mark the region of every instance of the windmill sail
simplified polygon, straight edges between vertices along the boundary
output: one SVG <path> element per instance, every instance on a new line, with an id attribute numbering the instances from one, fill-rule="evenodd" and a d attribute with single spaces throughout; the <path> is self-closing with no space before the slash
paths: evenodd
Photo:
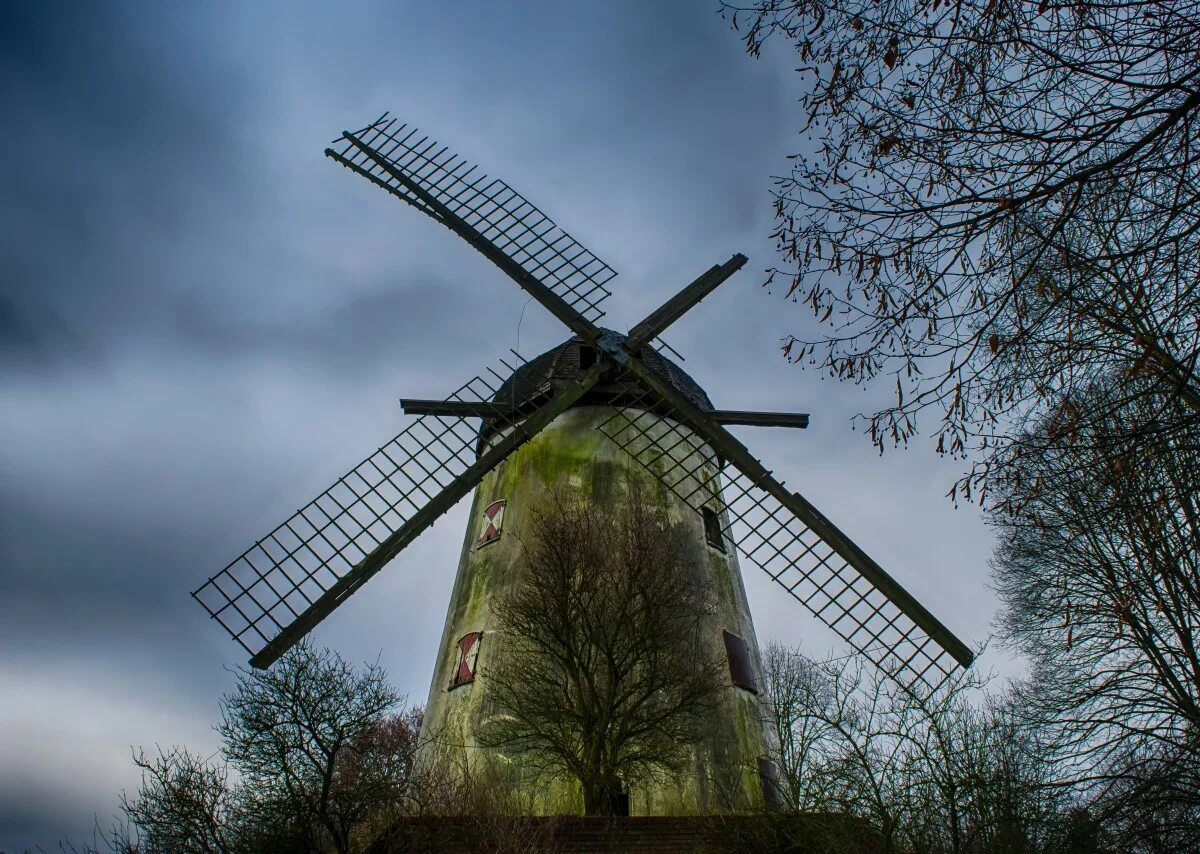
<path id="1" fill-rule="evenodd" d="M 732 467 L 696 466 L 696 460 L 717 459 L 720 451 L 686 425 L 697 413 L 686 413 L 664 401 L 660 395 L 644 390 L 630 393 L 631 408 L 618 409 L 599 429 L 705 517 L 721 520 L 720 540 L 734 544 L 743 558 L 760 567 L 843 640 L 902 684 L 933 691 L 961 666 L 970 665 L 972 653 L 870 559 L 797 494 L 791 492 L 757 465 L 754 471 L 743 470 L 735 459 Z M 796 513 L 796 504 L 803 506 L 825 532 L 819 532 Z M 724 502 L 720 515 L 707 511 L 716 499 Z M 786 506 L 779 496 L 790 496 Z"/>
<path id="2" fill-rule="evenodd" d="M 471 489 L 499 458 L 477 459 L 478 423 L 451 416 L 422 416 L 194 591 L 193 595 L 250 655 L 255 666 L 267 666 L 404 546 Z M 475 377 L 450 395 L 449 401 L 472 403 L 477 412 L 492 408 L 492 428 L 510 426 L 514 406 L 491 402 L 504 377 L 493 371 L 491 378 Z M 407 526 L 417 528 L 400 541 L 396 538 Z M 510 374 L 515 366 L 503 363 Z"/>
<path id="3" fill-rule="evenodd" d="M 368 126 L 334 141 L 337 148 L 326 149 L 326 154 L 429 216 L 461 233 L 471 243 L 473 231 L 592 323 L 604 315 L 599 305 L 612 293 L 607 286 L 617 273 L 552 221 L 534 205 L 502 180 L 491 178 L 427 136 L 385 114 Z M 454 226 L 465 223 L 467 232 Z"/>
<path id="4" fill-rule="evenodd" d="M 474 487 L 505 458 L 605 379 L 605 394 L 618 408 L 599 429 L 701 513 L 710 546 L 733 544 L 852 647 L 904 684 L 934 690 L 960 666 L 970 666 L 974 653 L 800 494 L 788 491 L 721 423 L 807 426 L 807 416 L 783 413 L 702 411 L 650 366 L 643 344 L 661 345 L 661 332 L 746 262 L 741 254 L 707 271 L 639 323 L 625 342 L 596 326 L 616 272 L 503 181 L 489 178 L 445 148 L 386 114 L 360 131 L 343 133 L 326 155 L 456 232 L 589 345 L 588 366 L 580 355 L 577 375 L 554 386 L 519 394 L 496 373 L 494 382 L 477 377 L 445 401 L 408 400 L 404 405 L 420 418 L 192 593 L 250 654 L 253 666 L 268 666 Z M 493 429 L 482 431 L 467 420 L 480 418 Z"/>

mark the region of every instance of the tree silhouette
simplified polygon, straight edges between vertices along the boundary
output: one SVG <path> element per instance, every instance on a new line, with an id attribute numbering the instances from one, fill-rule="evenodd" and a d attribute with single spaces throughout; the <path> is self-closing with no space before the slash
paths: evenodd
<path id="1" fill-rule="evenodd" d="M 689 747 L 698 741 L 721 684 L 722 665 L 712 652 L 714 639 L 702 636 L 702 616 L 710 593 L 688 564 L 684 530 L 670 523 L 664 511 L 635 490 L 625 503 L 612 510 L 585 503 L 580 496 L 558 491 L 534 517 L 522 537 L 523 553 L 520 579 L 495 606 L 504 649 L 482 672 L 495 713 L 483 731 L 482 742 L 520 756 L 533 767 L 571 775 L 581 784 L 586 815 L 614 813 L 622 786 L 681 768 L 689 760 Z"/>

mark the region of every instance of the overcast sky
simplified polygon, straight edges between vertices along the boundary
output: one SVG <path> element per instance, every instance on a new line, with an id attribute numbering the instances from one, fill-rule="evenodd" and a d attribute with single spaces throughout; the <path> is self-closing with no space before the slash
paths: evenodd
<path id="1" fill-rule="evenodd" d="M 697 274 L 741 250 L 751 263 L 666 335 L 719 407 L 811 411 L 809 431 L 736 429 L 766 464 L 828 514 L 960 636 L 975 645 L 990 633 L 995 601 L 986 584 L 990 537 L 973 508 L 954 510 L 944 496 L 960 466 L 936 458 L 928 444 L 880 457 L 849 419 L 879 398 L 785 364 L 777 349 L 784 334 L 810 329 L 805 310 L 761 289 L 761 269 L 772 261 L 770 181 L 798 145 L 795 62 L 781 50 L 753 62 L 706 0 L 671 3 L 369 3 L 137 5 L 6 3 L 0 6 L 0 116 L 3 120 L 0 267 L 0 852 L 80 838 L 115 812 L 119 790 L 136 788 L 130 747 L 179 744 L 214 751 L 217 702 L 244 657 L 188 592 L 405 425 L 397 397 L 442 397 L 516 345 L 524 294 L 455 236 L 321 156 L 326 142 L 390 109 L 517 188 L 619 272 L 604 324 L 623 331 Z M 400 688 L 424 703 L 466 519 L 464 502 L 316 630 L 316 639 L 358 662 L 378 656 Z M 756 568 L 743 567 L 760 642 L 777 639 L 826 655 L 827 637 Z M 528 358 L 567 336 L 561 326 L 532 303 L 520 328 L 520 351 Z M 978 667 L 1007 670 L 999 651 L 987 652 Z"/>

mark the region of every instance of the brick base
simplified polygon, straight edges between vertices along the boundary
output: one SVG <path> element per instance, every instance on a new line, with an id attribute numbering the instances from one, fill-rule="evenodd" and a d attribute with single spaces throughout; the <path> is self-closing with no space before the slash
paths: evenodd
<path id="1" fill-rule="evenodd" d="M 367 854 L 399 854 L 403 852 L 505 854 L 509 852 L 553 852 L 557 854 L 598 854 L 610 852 L 737 854 L 744 852 L 807 854 L 875 854 L 883 849 L 866 824 L 844 816 L 746 816 L 589 818 L 579 817 L 420 817 L 401 820 L 375 842 Z"/>

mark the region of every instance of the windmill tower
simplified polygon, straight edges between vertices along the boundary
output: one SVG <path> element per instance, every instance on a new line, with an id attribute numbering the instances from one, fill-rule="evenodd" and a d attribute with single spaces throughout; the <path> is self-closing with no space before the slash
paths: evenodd
<path id="1" fill-rule="evenodd" d="M 573 336 L 535 360 L 508 362 L 467 382 L 444 401 L 403 400 L 403 407 L 417 420 L 192 593 L 250 655 L 254 667 L 268 667 L 449 509 L 473 491 L 472 510 L 427 704 L 427 728 L 440 742 L 471 747 L 486 710 L 486 661 L 504 653 L 504 640 L 493 631 L 490 604 L 518 572 L 519 543 L 506 535 L 546 490 L 566 481 L 601 503 L 620 502 L 635 482 L 652 483 L 668 514 L 690 532 L 687 561 L 718 590 L 718 603 L 702 617 L 710 644 L 729 662 L 729 685 L 703 742 L 693 751 L 693 772 L 650 790 L 630 792 L 631 811 L 644 814 L 724 810 L 771 800 L 770 739 L 762 724 L 758 653 L 738 559 L 758 566 L 853 649 L 914 690 L 931 691 L 974 657 L 968 648 L 806 499 L 775 478 L 726 427 L 732 425 L 805 427 L 806 414 L 718 411 L 698 384 L 664 354 L 659 334 L 746 263 L 741 254 L 715 265 L 622 336 L 597 325 L 615 272 L 501 180 L 488 178 L 438 144 L 385 115 L 360 131 L 344 133 L 325 154 L 463 237 L 564 324 Z M 572 792 L 567 782 L 536 780 L 539 811 L 569 809 Z"/>
<path id="2" fill-rule="evenodd" d="M 422 759 L 451 767 L 463 753 L 482 759 L 475 736 L 489 717 L 487 665 L 505 654 L 507 640 L 490 604 L 509 590 L 522 570 L 520 542 L 504 531 L 518 529 L 531 508 L 538 507 L 549 491 L 567 483 L 596 506 L 617 507 L 638 488 L 665 507 L 669 519 L 687 531 L 686 558 L 690 573 L 714 593 L 708 607 L 695 615 L 710 646 L 704 657 L 728 660 L 728 689 L 721 692 L 706 722 L 703 741 L 691 751 L 689 772 L 627 790 L 628 807 L 636 814 L 689 814 L 727 811 L 761 803 L 774 787 L 771 743 L 756 674 L 760 672 L 759 654 L 737 556 L 723 533 L 729 528 L 720 489 L 720 459 L 692 431 L 645 408 L 624 382 L 599 383 L 485 476 L 474 495 L 472 510 L 426 706 Z M 494 396 L 501 401 L 545 397 L 578 381 L 597 361 L 596 345 L 576 336 L 516 369 Z M 522 787 L 541 813 L 577 811 L 580 796 L 573 782 L 546 775 L 530 775 Z M 714 413 L 709 397 L 687 374 L 652 348 L 642 354 L 647 367 L 703 412 Z M 633 442 L 642 453 L 664 456 L 655 466 L 676 466 L 679 477 L 672 490 L 620 442 Z M 623 347 L 627 336 L 601 329 L 601 346 Z M 485 421 L 480 443 L 487 445 L 497 437 Z M 430 411 L 430 403 L 404 402 L 409 411 Z"/>

